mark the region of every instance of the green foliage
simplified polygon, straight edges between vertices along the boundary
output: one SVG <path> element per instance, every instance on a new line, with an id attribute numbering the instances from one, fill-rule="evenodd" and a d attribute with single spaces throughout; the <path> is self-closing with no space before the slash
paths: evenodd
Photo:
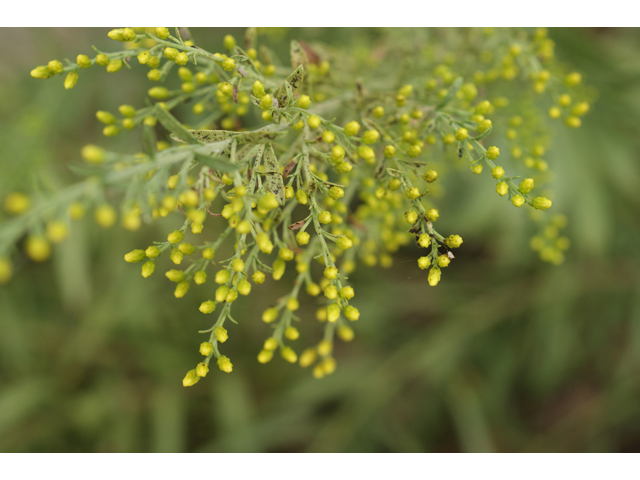
<path id="1" fill-rule="evenodd" d="M 405 205 L 438 207 L 443 231 L 459 233 L 465 240 L 437 289 L 428 289 L 428 276 L 414 262 L 423 253 L 415 247 L 398 245 L 393 264 L 383 275 L 372 276 L 367 264 L 384 263 L 385 250 L 366 251 L 367 237 L 352 248 L 361 267 L 348 275 L 362 319 L 354 327 L 358 339 L 346 348 L 335 341 L 336 373 L 319 382 L 285 365 L 263 367 L 254 361 L 266 332 L 259 312 L 282 297 L 282 312 L 296 312 L 304 325 L 296 342 L 287 337 L 287 322 L 280 323 L 281 342 L 313 344 L 323 337 L 323 323 L 314 324 L 309 302 L 301 298 L 299 310 L 291 309 L 292 292 L 281 282 L 252 286 L 252 302 L 233 302 L 233 317 L 240 325 L 226 324 L 225 353 L 235 363 L 232 376 L 219 373 L 194 389 L 182 390 L 175 381 L 186 366 L 194 363 L 195 330 L 205 328 L 198 306 L 210 297 L 212 279 L 176 301 L 159 274 L 144 280 L 115 259 L 177 229 L 178 211 L 157 219 L 151 229 L 116 233 L 74 223 L 67 240 L 52 250 L 54 262 L 34 269 L 22 255 L 14 253 L 15 279 L 0 291 L 0 306 L 3 310 L 1 359 L 4 373 L 0 395 L 3 450 L 200 450 L 231 451 L 616 450 L 630 448 L 638 433 L 629 427 L 638 416 L 634 370 L 637 366 L 637 280 L 634 273 L 636 229 L 617 233 L 639 203 L 631 179 L 638 174 L 629 156 L 637 140 L 619 134 L 633 114 L 615 107 L 625 95 L 638 96 L 631 81 L 626 90 L 610 89 L 609 76 L 595 80 L 607 53 L 592 67 L 578 55 L 593 39 L 572 42 L 569 33 L 551 32 L 558 42 L 558 54 L 572 57 L 602 94 L 577 136 L 554 131 L 553 141 L 542 127 L 548 106 L 541 102 L 537 117 L 524 115 L 520 101 L 531 104 L 536 83 L 527 77 L 500 82 L 500 95 L 515 94 L 503 114 L 492 114 L 493 125 L 480 133 L 467 124 L 470 139 L 487 133 L 505 161 L 514 147 L 507 135 L 508 128 L 517 128 L 524 155 L 510 160 L 508 171 L 540 166 L 534 151 L 543 138 L 553 146 L 547 157 L 561 180 L 553 204 L 568 214 L 574 252 L 564 265 L 551 269 L 534 261 L 526 238 L 533 233 L 517 211 L 491 195 L 489 174 L 468 180 L 468 172 L 457 172 L 457 146 L 423 146 L 428 167 L 421 164 L 416 176 L 402 126 L 390 127 L 400 160 L 381 176 L 349 150 L 351 140 L 340 129 L 354 118 L 351 107 L 334 103 L 325 114 L 314 99 L 309 114 L 319 115 L 324 129 L 333 132 L 354 165 L 348 182 L 367 194 L 360 202 L 380 201 L 375 192 L 397 177 L 406 191 L 420 184 L 426 167 L 439 172 L 426 197 L 402 196 L 397 231 L 412 228 L 404 222 Z M 104 200 L 139 199 L 164 188 L 177 175 L 176 194 L 189 192 L 188 167 L 198 163 L 200 144 L 157 149 L 154 140 L 151 162 L 107 151 L 103 163 L 87 172 L 103 175 Z M 389 71 L 393 86 L 369 86 L 362 72 L 362 111 L 367 113 L 367 88 L 386 94 L 385 115 L 393 115 L 401 86 L 414 83 L 402 69 L 381 65 L 377 71 Z M 201 246 L 216 246 L 216 259 L 238 259 L 232 240 L 216 245 L 224 220 L 215 217 L 216 227 L 203 229 Z M 406 32 L 362 32 L 341 32 L 388 46 L 406 41 Z M 338 65 L 354 70 L 374 61 L 364 56 L 362 64 L 332 61 L 325 102 L 332 102 L 331 84 L 342 85 Z M 539 238 L 553 246 L 563 218 L 540 218 Z M 206 153 L 208 159 L 222 163 L 240 152 L 240 141 L 231 142 Z M 331 157 L 331 148 L 306 142 L 310 158 Z M 437 119 L 440 139 L 466 126 Z M 467 142 L 466 165 L 476 166 L 481 144 Z M 319 214 L 288 219 L 325 230 Z M 206 125 L 187 122 L 188 111 L 175 108 L 181 124 L 200 129 Z M 91 179 L 66 203 L 84 202 Z M 12 190 L 32 190 L 23 178 L 13 178 Z M 273 143 L 275 156 L 281 158 L 278 143 L 290 148 L 292 135 Z M 379 164 L 386 133 L 381 132 L 374 156 Z M 332 252 L 342 266 L 340 250 L 321 250 L 325 263 Z M 319 33 L 293 31 L 289 36 L 303 40 Z M 603 127 L 602 114 L 610 109 L 616 112 L 610 123 Z M 237 196 L 209 206 L 216 213 Z M 293 69 L 277 67 L 276 76 L 283 80 Z M 508 186 L 509 197 L 518 194 L 520 180 Z M 611 163 L 604 169 L 597 154 L 607 153 Z M 510 126 L 517 113 L 523 117 L 523 128 Z M 296 229 L 285 244 L 297 250 Z M 153 133 L 170 142 L 167 132 L 155 126 Z M 102 173 L 103 165 L 117 166 L 124 162 L 130 165 Z M 166 252 L 183 243 L 159 242 Z M 527 134 L 525 126 L 538 118 L 540 125 Z M 324 269 L 312 263 L 310 272 L 318 278 Z M 265 77 L 267 92 L 281 84 Z M 242 169 L 227 171 L 228 178 L 248 173 Z M 310 260 L 315 233 L 304 250 Z M 270 58 L 284 57 L 275 43 Z M 332 179 L 341 177 L 318 161 Z M 365 215 L 360 222 L 375 227 L 375 221 Z M 314 45 L 318 52 L 344 52 Z M 619 67 L 618 77 L 636 75 Z M 260 126 L 259 116 L 242 124 Z M 291 112 L 271 110 L 273 119 Z M 132 78 L 132 90 L 145 88 Z M 115 101 L 135 104 L 133 96 Z M 295 278 L 287 272 L 282 279 L 291 283 Z M 429 115 L 412 122 L 428 124 Z M 100 205 L 100 197 L 82 206 Z M 248 143 L 248 151 L 265 145 Z M 623 177 L 610 164 L 627 171 Z M 205 263 L 198 259 L 193 274 Z M 82 88 L 83 71 L 75 89 Z"/>

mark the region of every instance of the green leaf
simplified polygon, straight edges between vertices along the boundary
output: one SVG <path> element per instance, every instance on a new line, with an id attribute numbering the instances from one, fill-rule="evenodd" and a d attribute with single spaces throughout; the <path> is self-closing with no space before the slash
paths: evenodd
<path id="1" fill-rule="evenodd" d="M 167 110 L 156 104 L 155 112 L 158 119 L 164 127 L 176 137 L 186 143 L 193 144 L 203 144 L 199 140 L 192 136 L 186 128 Z"/>
<path id="2" fill-rule="evenodd" d="M 492 130 L 492 126 L 489 127 L 489 128 L 477 136 L 472 138 L 470 139 L 478 141 L 484 138 L 490 134 Z"/>
<path id="3" fill-rule="evenodd" d="M 228 160 L 222 157 L 210 157 L 196 152 L 194 156 L 196 160 L 204 165 L 221 172 L 230 172 L 235 171 L 240 169 L 240 165 L 232 163 Z"/>
<path id="4" fill-rule="evenodd" d="M 292 39 L 290 46 L 290 56 L 291 60 L 292 68 L 296 68 L 301 65 L 307 67 L 309 63 L 309 59 L 306 52 L 298 41 Z"/>
<path id="5" fill-rule="evenodd" d="M 142 135 L 142 147 L 144 152 L 151 157 L 154 157 L 157 141 L 154 128 L 144 125 Z"/>
<path id="6" fill-rule="evenodd" d="M 276 97 L 278 101 L 278 107 L 282 108 L 288 105 L 293 100 L 293 96 L 299 89 L 304 78 L 304 67 L 301 65 L 288 76 L 283 84 L 280 88 Z M 290 91 L 286 86 L 287 82 L 290 86 Z"/>
<path id="7" fill-rule="evenodd" d="M 282 173 L 281 173 L 278 161 L 272 146 L 269 144 L 266 149 L 264 157 L 264 161 L 266 178 L 266 184 L 267 190 L 274 194 L 279 204 L 284 206 L 284 187 Z"/>
<path id="8" fill-rule="evenodd" d="M 463 77 L 459 77 L 454 80 L 447 94 L 439 104 L 436 108 L 440 109 L 450 103 L 453 99 L 458 91 L 461 87 L 463 82 Z"/>

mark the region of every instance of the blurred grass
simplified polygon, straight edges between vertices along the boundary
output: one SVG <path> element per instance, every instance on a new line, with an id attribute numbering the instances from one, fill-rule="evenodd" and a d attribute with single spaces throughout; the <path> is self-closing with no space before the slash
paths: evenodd
<path id="1" fill-rule="evenodd" d="M 475 199 L 447 197 L 449 226 L 466 239 L 457 261 L 437 288 L 430 288 L 416 266 L 414 250 L 401 251 L 391 271 L 363 268 L 353 275 L 362 315 L 352 344 L 336 344 L 339 367 L 334 375 L 317 382 L 306 371 L 278 360 L 260 366 L 254 359 L 267 331 L 259 320 L 260 311 L 286 288 L 278 284 L 256 290 L 253 302 L 239 302 L 235 316 L 243 325 L 232 329 L 225 350 L 235 365 L 231 376 L 214 372 L 194 388 L 184 389 L 179 381 L 197 356 L 198 330 L 207 323 L 196 307 L 207 295 L 199 288 L 178 302 L 160 274 L 145 280 L 124 263 L 113 259 L 160 236 L 158 227 L 136 233 L 98 230 L 89 221 L 76 226 L 71 239 L 55 250 L 53 261 L 40 266 L 21 261 L 15 281 L 0 290 L 0 451 L 217 451 L 345 451 L 352 452 L 475 451 L 637 451 L 640 447 L 640 263 L 637 249 L 640 239 L 640 122 L 640 32 L 636 29 L 553 29 L 558 57 L 574 65 L 598 91 L 599 98 L 579 131 L 558 130 L 548 160 L 557 174 L 554 207 L 568 215 L 572 247 L 563 266 L 553 267 L 541 263 L 527 245 L 534 228 L 521 212 L 496 199 L 486 178 L 466 185 Z M 2 147 L 1 195 L 15 188 L 32 189 L 35 178 L 61 184 L 74 180 L 65 165 L 76 159 L 80 145 L 104 141 L 94 120 L 95 111 L 135 102 L 147 87 L 143 77 L 120 72 L 128 80 L 113 89 L 114 76 L 88 70 L 73 91 L 65 91 L 57 81 L 36 81 L 27 76 L 31 68 L 50 59 L 87 53 L 90 43 L 110 48 L 103 30 L 0 29 L 0 38 L 16 46 L 0 53 L 0 143 Z M 363 44 L 371 31 L 321 30 L 282 33 L 286 37 L 318 38 L 335 43 Z M 214 46 L 227 31 L 195 31 L 195 36 Z M 311 342 L 321 328 L 310 321 L 298 343 Z M 125 137 L 111 140 L 114 149 L 130 148 Z M 303 315 L 313 318 L 313 301 L 303 303 Z M 456 188 L 456 178 L 446 185 L 450 192 Z"/>

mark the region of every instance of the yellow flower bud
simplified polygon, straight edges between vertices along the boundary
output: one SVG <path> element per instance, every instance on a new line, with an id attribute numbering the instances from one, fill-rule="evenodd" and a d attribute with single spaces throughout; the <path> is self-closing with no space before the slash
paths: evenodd
<path id="1" fill-rule="evenodd" d="M 409 188 L 406 192 L 406 196 L 411 200 L 413 200 L 419 197 L 420 197 L 420 192 L 418 188 L 412 187 L 414 188 Z"/>
<path id="2" fill-rule="evenodd" d="M 153 260 L 149 260 L 142 265 L 141 273 L 144 278 L 147 278 L 152 275 L 155 270 L 155 263 Z"/>
<path id="3" fill-rule="evenodd" d="M 580 84 L 582 79 L 581 74 L 576 72 L 572 72 L 565 77 L 565 84 L 570 87 L 576 86 L 576 85 Z"/>
<path id="4" fill-rule="evenodd" d="M 339 304 L 335 303 L 333 303 L 327 307 L 327 320 L 332 323 L 336 322 L 340 316 L 341 311 L 340 308 Z"/>
<path id="5" fill-rule="evenodd" d="M 319 127 L 321 123 L 321 118 L 316 115 L 310 115 L 312 116 L 308 117 L 307 122 L 308 126 L 312 129 L 315 129 Z"/>
<path id="6" fill-rule="evenodd" d="M 187 281 L 182 281 L 177 284 L 174 292 L 174 296 L 177 298 L 181 298 L 185 296 L 189 289 L 190 285 L 191 284 Z"/>
<path id="7" fill-rule="evenodd" d="M 548 114 L 550 118 L 555 119 L 559 118 L 561 115 L 561 110 L 557 107 L 550 107 L 548 111 Z"/>
<path id="8" fill-rule="evenodd" d="M 225 302 L 229 293 L 230 293 L 230 288 L 225 285 L 222 285 L 216 289 L 215 296 L 216 302 Z"/>
<path id="9" fill-rule="evenodd" d="M 162 100 L 168 98 L 169 94 L 169 90 L 165 87 L 161 87 L 157 86 L 152 88 L 148 90 L 148 95 L 153 98 L 158 100 Z"/>
<path id="10" fill-rule="evenodd" d="M 156 27 L 155 29 L 157 37 L 164 40 L 165 39 L 169 38 L 170 34 L 170 32 L 168 28 L 164 27 Z"/>
<path id="11" fill-rule="evenodd" d="M 95 219 L 98 224 L 99 225 L 104 228 L 109 228 L 115 224 L 117 218 L 117 214 L 114 208 L 109 205 L 104 204 L 95 209 Z"/>
<path id="12" fill-rule="evenodd" d="M 344 191 L 341 187 L 334 186 L 329 189 L 329 195 L 332 199 L 337 200 L 343 197 L 344 195 Z"/>
<path id="13" fill-rule="evenodd" d="M 222 64 L 222 68 L 226 71 L 231 71 L 235 69 L 236 67 L 235 61 L 231 58 L 228 58 L 224 60 Z"/>
<path id="14" fill-rule="evenodd" d="M 9 213 L 14 215 L 18 215 L 24 213 L 30 208 L 31 204 L 30 198 L 26 194 L 19 192 L 14 192 L 7 195 L 4 200 L 4 209 Z"/>
<path id="15" fill-rule="evenodd" d="M 46 79 L 50 77 L 54 74 L 47 66 L 38 66 L 30 72 L 30 74 L 33 78 L 40 79 Z"/>
<path id="16" fill-rule="evenodd" d="M 180 52 L 176 49 L 171 47 L 168 47 L 164 49 L 164 56 L 168 59 L 174 61 Z"/>
<path id="17" fill-rule="evenodd" d="M 73 88 L 76 84 L 78 80 L 78 74 L 75 72 L 69 72 L 66 77 L 64 83 L 64 87 L 65 89 L 69 89 Z"/>
<path id="18" fill-rule="evenodd" d="M 412 210 L 405 213 L 405 218 L 408 223 L 413 224 L 418 220 L 418 213 Z"/>
<path id="19" fill-rule="evenodd" d="M 534 187 L 534 183 L 533 179 L 529 178 L 525 178 L 519 185 L 519 190 L 521 193 L 526 194 L 530 192 L 533 188 Z"/>
<path id="20" fill-rule="evenodd" d="M 41 236 L 34 236 L 36 235 L 27 237 L 25 245 L 25 250 L 27 255 L 33 260 L 39 262 L 45 261 L 50 257 L 51 253 L 51 248 L 49 244 L 45 238 Z"/>
<path id="21" fill-rule="evenodd" d="M 232 269 L 236 272 L 240 272 L 244 271 L 245 266 L 244 261 L 240 258 L 235 258 L 230 264 Z"/>
<path id="22" fill-rule="evenodd" d="M 297 362 L 297 354 L 290 347 L 284 346 L 286 347 L 282 347 L 280 351 L 281 355 L 284 359 L 290 363 L 294 363 Z"/>
<path id="23" fill-rule="evenodd" d="M 278 316 L 278 311 L 275 307 L 271 307 L 263 312 L 262 319 L 265 323 L 270 323 L 276 320 Z"/>
<path id="24" fill-rule="evenodd" d="M 199 353 L 204 356 L 210 356 L 213 352 L 213 347 L 212 343 L 208 342 L 202 342 L 200 345 L 199 349 Z"/>
<path id="25" fill-rule="evenodd" d="M 347 300 L 349 300 L 353 298 L 355 294 L 354 289 L 350 286 L 346 286 L 342 288 L 341 288 L 339 292 L 340 299 L 341 298 Z"/>
<path id="26" fill-rule="evenodd" d="M 258 358 L 259 363 L 264 364 L 268 363 L 272 358 L 273 356 L 273 351 L 269 350 L 261 350 L 261 351 L 258 355 L 257 360 Z"/>
<path id="27" fill-rule="evenodd" d="M 119 107 L 119 111 L 123 116 L 128 117 L 134 117 L 136 114 L 136 110 L 133 106 L 129 105 L 122 105 Z"/>
<path id="28" fill-rule="evenodd" d="M 316 350 L 312 348 L 308 348 L 302 352 L 299 359 L 299 363 L 301 367 L 305 368 L 309 366 L 315 362 L 317 358 Z"/>
<path id="29" fill-rule="evenodd" d="M 451 235 L 445 240 L 446 245 L 450 248 L 459 248 L 460 246 L 463 242 L 462 238 L 458 235 Z"/>
<path id="30" fill-rule="evenodd" d="M 478 133 L 483 133 L 489 129 L 492 125 L 492 121 L 488 119 L 485 119 L 478 122 L 477 129 Z"/>
<path id="31" fill-rule="evenodd" d="M 476 164 L 472 165 L 470 167 L 472 173 L 479 175 L 483 170 L 483 165 L 479 163 Z"/>
<path id="32" fill-rule="evenodd" d="M 267 110 L 271 108 L 273 103 L 272 97 L 268 94 L 265 94 L 261 99 L 259 103 L 259 105 L 262 110 Z"/>
<path id="33" fill-rule="evenodd" d="M 503 181 L 504 182 L 499 182 L 496 186 L 496 192 L 501 196 L 502 196 L 506 195 L 509 191 L 509 187 L 507 183 Z"/>
<path id="34" fill-rule="evenodd" d="M 503 177 L 505 173 L 503 167 L 499 166 L 495 166 L 497 167 L 492 168 L 491 173 L 492 177 L 498 179 L 502 178 Z"/>
<path id="35" fill-rule="evenodd" d="M 124 257 L 125 261 L 129 263 L 136 263 L 141 261 L 146 258 L 145 251 L 141 249 L 137 249 L 127 253 Z"/>
<path id="36" fill-rule="evenodd" d="M 186 375 L 183 380 L 183 386 L 186 387 L 192 386 L 196 384 L 200 379 L 201 377 L 196 373 L 196 369 L 194 369 L 189 371 Z"/>
<path id="37" fill-rule="evenodd" d="M 223 40 L 223 44 L 226 49 L 228 50 L 232 50 L 236 46 L 236 42 L 235 38 L 231 35 L 226 35 Z"/>
<path id="38" fill-rule="evenodd" d="M 199 271 L 195 273 L 194 277 L 194 281 L 197 285 L 201 285 L 205 283 L 206 283 L 207 277 L 207 273 L 203 271 Z"/>
<path id="39" fill-rule="evenodd" d="M 544 197 L 535 197 L 532 202 L 532 206 L 537 209 L 541 210 L 545 210 L 551 207 L 552 206 L 552 202 L 546 198 Z"/>
<path id="40" fill-rule="evenodd" d="M 314 378 L 319 379 L 323 378 L 325 375 L 324 371 L 323 366 L 322 364 L 317 364 L 313 369 L 312 373 L 314 377 Z"/>
<path id="41" fill-rule="evenodd" d="M 101 66 L 105 66 L 109 64 L 110 60 L 108 56 L 104 54 L 98 54 L 96 57 L 96 64 Z"/>
<path id="42" fill-rule="evenodd" d="M 467 139 L 468 137 L 468 130 L 465 128 L 460 128 L 456 131 L 455 136 L 458 141 L 463 141 Z"/>
<path id="43" fill-rule="evenodd" d="M 110 73 L 114 73 L 120 70 L 123 66 L 123 61 L 120 59 L 112 59 L 107 66 L 106 70 Z"/>
<path id="44" fill-rule="evenodd" d="M 123 37 L 123 29 L 115 29 L 108 32 L 108 37 L 114 40 L 119 41 L 125 41 Z"/>
<path id="45" fill-rule="evenodd" d="M 384 108 L 382 106 L 378 106 L 374 108 L 371 113 L 376 118 L 381 118 L 384 116 L 385 112 Z"/>
<path id="46" fill-rule="evenodd" d="M 430 286 L 435 286 L 439 283 L 441 276 L 441 271 L 438 267 L 434 266 L 429 272 L 428 277 L 428 282 Z"/>
<path id="47" fill-rule="evenodd" d="M 423 248 L 428 248 L 431 244 L 431 238 L 429 234 L 427 233 L 423 233 L 419 236 L 418 240 L 418 244 Z"/>
<path id="48" fill-rule="evenodd" d="M 104 135 L 110 137 L 118 135 L 120 131 L 118 127 L 115 125 L 109 125 L 104 127 L 103 132 Z"/>
<path id="49" fill-rule="evenodd" d="M 342 340 L 346 342 L 349 342 L 353 340 L 355 336 L 354 330 L 345 325 L 341 325 L 343 326 L 338 327 L 337 332 L 338 337 Z"/>
<path id="50" fill-rule="evenodd" d="M 178 265 L 182 263 L 183 257 L 183 253 L 177 249 L 173 249 L 170 253 L 170 258 L 174 264 Z"/>
<path id="51" fill-rule="evenodd" d="M 338 290 L 336 286 L 334 285 L 329 284 L 324 287 L 324 293 L 325 297 L 332 300 L 337 298 L 338 294 Z"/>
<path id="52" fill-rule="evenodd" d="M 50 77 L 55 73 L 51 71 L 48 66 L 38 66 L 30 72 L 30 74 L 33 78 L 40 79 L 46 79 Z"/>
<path id="53" fill-rule="evenodd" d="M 455 136 L 452 134 L 445 134 L 442 139 L 444 144 L 449 145 L 453 144 L 455 141 Z"/>
<path id="54" fill-rule="evenodd" d="M 417 263 L 418 263 L 419 268 L 424 270 L 424 269 L 428 268 L 431 265 L 431 261 L 429 257 L 428 256 L 424 256 L 419 258 Z"/>
<path id="55" fill-rule="evenodd" d="M 565 124 L 571 128 L 579 128 L 581 125 L 581 119 L 578 117 L 574 116 L 570 116 L 565 119 Z"/>
<path id="56" fill-rule="evenodd" d="M 96 113 L 96 117 L 100 122 L 108 125 L 117 123 L 117 118 L 112 114 L 110 112 L 104 111 L 97 111 Z"/>
<path id="57" fill-rule="evenodd" d="M 365 145 L 361 145 L 360 147 L 359 145 L 357 152 L 358 152 L 358 156 L 362 158 L 366 163 L 371 164 L 375 162 L 375 153 L 373 149 L 372 148 Z"/>
<path id="58" fill-rule="evenodd" d="M 200 377 L 205 377 L 209 371 L 208 365 L 205 363 L 200 363 L 196 368 L 196 374 Z"/>
<path id="59" fill-rule="evenodd" d="M 379 138 L 380 134 L 377 130 L 368 130 L 363 134 L 362 141 L 366 144 L 372 144 L 376 142 Z"/>
<path id="60" fill-rule="evenodd" d="M 582 116 L 586 114 L 589 110 L 590 106 L 587 102 L 581 102 L 577 104 L 572 108 L 571 113 L 576 116 Z"/>
<path id="61" fill-rule="evenodd" d="M 344 128 L 344 133 L 348 136 L 353 136 L 357 135 L 360 129 L 360 125 L 357 121 L 354 121 L 347 123 Z"/>
<path id="62" fill-rule="evenodd" d="M 50 71 L 54 74 L 58 74 L 62 72 L 64 68 L 62 63 L 57 60 L 53 60 L 49 62 L 48 63 L 48 67 Z"/>
<path id="63" fill-rule="evenodd" d="M 262 197 L 258 200 L 258 207 L 265 210 L 269 211 L 274 209 L 278 207 L 279 205 L 278 201 L 273 193 L 269 192 Z"/>
<path id="64" fill-rule="evenodd" d="M 486 154 L 487 158 L 493 160 L 497 158 L 500 154 L 499 150 L 496 146 L 492 146 L 487 149 Z"/>
<path id="65" fill-rule="evenodd" d="M 184 233 L 178 230 L 176 230 L 171 233 L 167 236 L 168 241 L 172 244 L 176 244 L 182 241 L 184 237 Z"/>
<path id="66" fill-rule="evenodd" d="M 322 135 L 322 139 L 324 143 L 332 144 L 335 140 L 335 134 L 329 130 L 325 130 Z"/>
<path id="67" fill-rule="evenodd" d="M 218 326 L 214 331 L 214 335 L 216 338 L 218 342 L 223 343 L 228 339 L 228 334 L 227 330 L 223 327 L 222 326 Z"/>
<path id="68" fill-rule="evenodd" d="M 285 307 L 286 305 L 287 310 L 294 311 L 298 310 L 299 306 L 299 301 L 295 298 L 289 298 L 287 301 Z"/>
<path id="69" fill-rule="evenodd" d="M 216 306 L 216 302 L 209 300 L 208 301 L 202 302 L 198 310 L 202 313 L 207 314 L 211 313 L 215 310 Z"/>
<path id="70" fill-rule="evenodd" d="M 285 330 L 284 334 L 286 338 L 293 341 L 299 338 L 299 334 L 298 330 L 294 327 L 290 326 L 285 329 Z"/>
<path id="71" fill-rule="evenodd" d="M 511 200 L 512 204 L 517 207 L 521 207 L 525 202 L 525 200 L 523 196 L 521 195 L 514 195 Z"/>
<path id="72" fill-rule="evenodd" d="M 431 222 L 435 222 L 439 217 L 439 213 L 437 209 L 428 209 L 426 215 L 427 220 Z"/>
<path id="73" fill-rule="evenodd" d="M 311 104 L 311 100 L 309 96 L 305 95 L 301 95 L 298 100 L 297 104 L 299 108 L 305 109 L 309 108 Z"/>
<path id="74" fill-rule="evenodd" d="M 266 276 L 263 272 L 259 271 L 256 271 L 252 276 L 253 283 L 260 284 L 264 283 Z"/>
<path id="75" fill-rule="evenodd" d="M 180 282 L 184 280 L 185 276 L 184 272 L 180 270 L 176 270 L 172 269 L 172 270 L 167 271 L 165 275 L 170 281 L 175 282 Z"/>
<path id="76" fill-rule="evenodd" d="M 307 192 L 304 190 L 298 190 L 295 195 L 297 200 L 299 204 L 304 205 L 308 204 L 308 200 L 309 198 Z"/>
<path id="77" fill-rule="evenodd" d="M 437 263 L 439 267 L 443 268 L 447 267 L 450 263 L 450 260 L 448 256 L 446 255 L 440 255 L 439 257 L 438 255 Z"/>
<path id="78" fill-rule="evenodd" d="M 318 344 L 317 351 L 321 356 L 325 356 L 330 355 L 333 349 L 333 346 L 331 342 L 327 340 L 323 340 Z"/>
<path id="79" fill-rule="evenodd" d="M 343 237 L 338 238 L 336 242 L 337 247 L 341 249 L 342 250 L 346 250 L 350 249 L 353 245 L 353 241 L 344 235 Z"/>
<path id="80" fill-rule="evenodd" d="M 221 371 L 228 373 L 230 373 L 232 370 L 233 365 L 232 364 L 228 357 L 224 356 L 222 356 L 218 358 L 217 363 Z"/>
<path id="81" fill-rule="evenodd" d="M 150 52 L 146 50 L 144 50 L 138 54 L 137 58 L 140 64 L 144 64 L 143 65 L 148 63 L 151 57 Z"/>

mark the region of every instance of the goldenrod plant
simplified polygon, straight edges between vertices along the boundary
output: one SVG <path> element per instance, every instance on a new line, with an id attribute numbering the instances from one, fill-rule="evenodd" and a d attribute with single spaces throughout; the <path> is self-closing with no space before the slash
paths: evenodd
<path id="1" fill-rule="evenodd" d="M 250 27 L 241 41 L 228 34 L 214 49 L 200 44 L 187 28 L 124 28 L 108 31 L 107 36 L 125 47 L 115 52 L 80 53 L 74 61 L 53 60 L 30 71 L 36 79 L 62 78 L 62 87 L 70 89 L 83 80 L 84 69 L 102 69 L 124 83 L 128 75 L 146 74 L 151 86 L 137 105 L 121 105 L 117 112 L 96 111 L 104 136 L 130 135 L 136 154 L 112 152 L 109 137 L 100 145 L 85 145 L 78 154 L 84 163 L 76 169 L 87 178 L 62 189 L 44 194 L 10 193 L 3 198 L 5 212 L 14 218 L 0 224 L 0 284 L 12 278 L 12 257 L 24 254 L 37 263 L 49 259 L 54 244 L 66 240 L 70 223 L 90 214 L 100 226 L 135 230 L 166 216 L 174 225 L 163 239 L 122 254 L 126 262 L 139 264 L 142 277 L 149 278 L 161 266 L 178 299 L 194 288 L 206 289 L 210 296 L 193 315 L 214 315 L 202 341 L 193 341 L 202 357 L 183 379 L 183 386 L 192 386 L 208 374 L 212 360 L 222 372 L 231 373 L 234 366 L 221 347 L 241 324 L 261 319 L 232 317 L 233 305 L 266 281 L 280 281 L 288 270 L 295 270 L 290 292 L 263 308 L 265 344 L 255 346 L 258 363 L 269 363 L 277 352 L 287 362 L 310 368 L 317 379 L 335 371 L 334 340 L 349 342 L 354 338 L 354 323 L 360 320 L 358 291 L 348 277 L 358 266 L 389 268 L 399 248 L 415 244 L 415 260 L 432 288 L 440 284 L 443 270 L 455 267 L 455 252 L 469 244 L 457 231 L 441 231 L 438 219 L 447 215 L 447 193 L 441 186 L 442 178 L 458 169 L 495 179 L 495 192 L 540 224 L 539 233 L 530 240 L 543 261 L 561 264 L 570 239 L 559 234 L 568 218 L 553 211 L 550 167 L 544 159 L 554 128 L 578 128 L 594 97 L 580 74 L 554 60 L 554 44 L 544 29 L 471 29 L 425 42 L 423 29 L 390 32 L 383 49 L 364 53 L 304 42 L 304 37 L 290 42 L 290 59 L 282 60 L 260 40 L 265 32 Z M 300 327 L 311 321 L 324 322 L 324 335 L 313 345 L 296 347 Z M 297 315 L 303 295 L 316 297 L 319 305 L 315 320 Z M 214 232 L 215 241 L 198 241 L 203 231 Z M 224 245 L 233 247 L 231 255 L 220 255 Z"/>

